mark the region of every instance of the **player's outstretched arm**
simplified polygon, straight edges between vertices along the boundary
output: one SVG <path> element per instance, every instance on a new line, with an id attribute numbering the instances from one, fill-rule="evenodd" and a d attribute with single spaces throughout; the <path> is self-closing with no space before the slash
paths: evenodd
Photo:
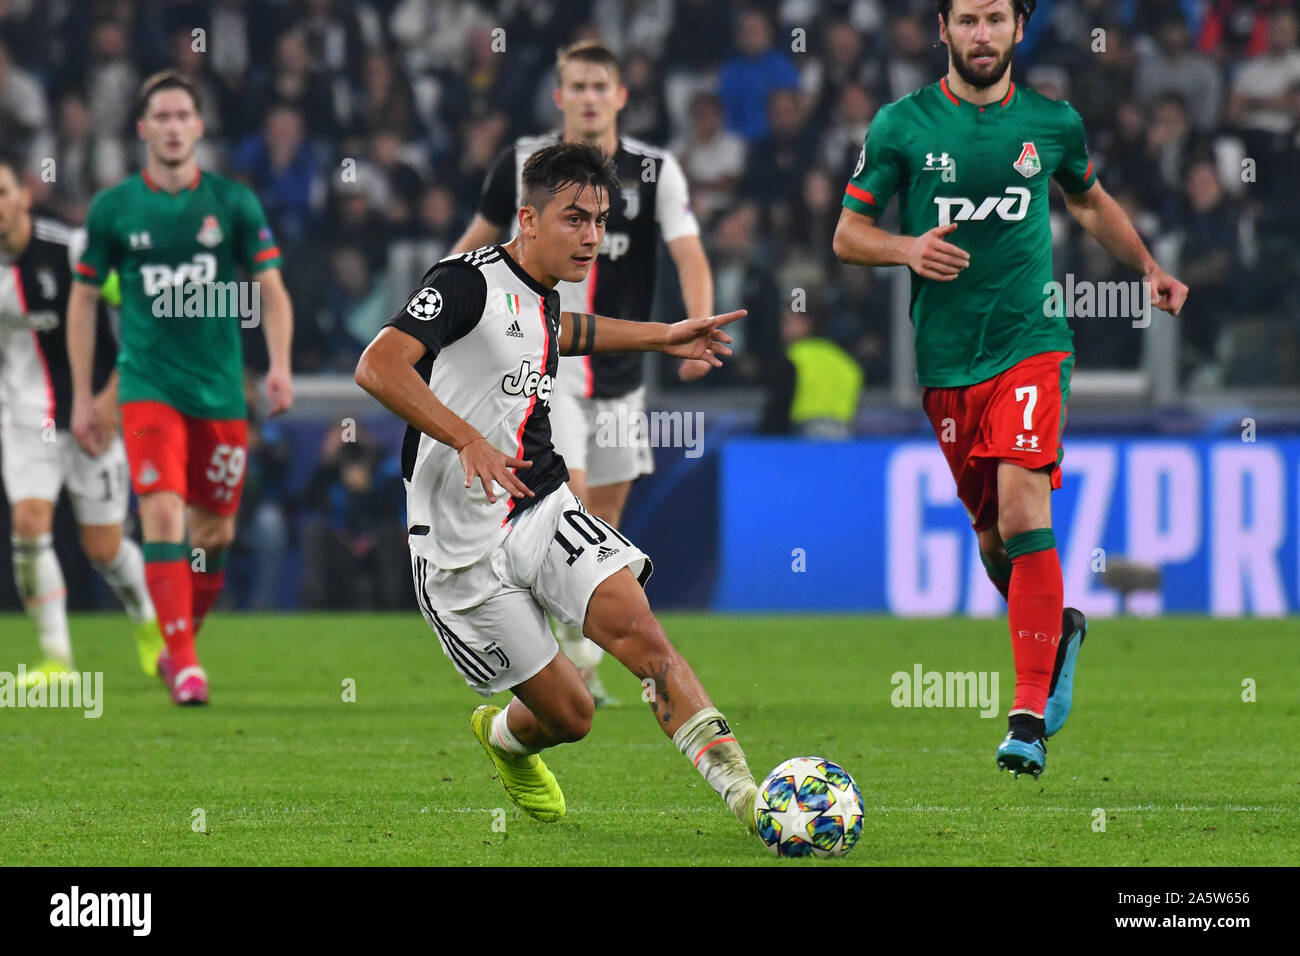
<path id="1" fill-rule="evenodd" d="M 532 462 L 508 456 L 496 449 L 474 428 L 440 402 L 413 366 L 428 352 L 424 344 L 397 328 L 384 327 L 364 351 L 358 363 L 355 375 L 357 384 L 408 424 L 438 441 L 457 449 L 466 472 L 465 487 L 470 487 L 475 477 L 479 479 L 490 502 L 495 503 L 496 497 L 492 485 L 495 480 L 515 498 L 535 496 L 516 476 L 512 469 L 531 467 Z"/>
<path id="2" fill-rule="evenodd" d="M 1188 294 L 1187 286 L 1164 271 L 1153 259 L 1131 221 L 1123 209 L 1098 182 L 1094 181 L 1093 185 L 1083 193 L 1063 193 L 1067 208 L 1076 219 L 1103 247 L 1120 261 L 1141 274 L 1150 285 L 1153 305 L 1174 315 L 1178 315 Z"/>
<path id="3" fill-rule="evenodd" d="M 682 358 L 704 360 L 714 367 L 722 366 L 719 356 L 731 356 L 731 337 L 722 331 L 720 327 L 746 316 L 747 310 L 742 309 L 723 314 L 669 324 L 621 320 L 584 313 L 561 312 L 559 342 L 561 355 L 573 355 L 612 352 L 633 352 L 656 351 Z"/>
<path id="4" fill-rule="evenodd" d="M 687 315 L 707 315 L 712 313 L 714 306 L 714 288 L 710 264 L 698 234 L 681 235 L 666 245 L 676 268 Z M 679 378 L 684 381 L 692 381 L 705 375 L 712 367 L 708 362 L 687 359 L 681 362 L 678 371 Z"/>
<path id="5" fill-rule="evenodd" d="M 270 414 L 275 415 L 288 410 L 293 405 L 293 390 L 290 359 L 293 325 L 292 306 L 279 269 L 265 269 L 257 275 L 265 315 L 264 332 L 267 345 L 269 364 L 265 385 L 270 405 Z"/>
<path id="6" fill-rule="evenodd" d="M 97 457 L 106 449 L 112 435 L 105 431 L 97 419 L 93 386 L 93 362 L 96 334 L 96 309 L 100 293 L 97 287 L 74 281 L 69 292 L 66 320 L 67 348 L 73 397 L 70 427 L 76 441 L 87 454 Z"/>
<path id="7" fill-rule="evenodd" d="M 841 213 L 833 239 L 833 251 L 839 260 L 848 264 L 875 266 L 906 265 L 923 278 L 939 281 L 952 281 L 969 263 L 971 255 L 963 249 L 946 241 L 946 237 L 958 227 L 955 223 L 936 227 L 917 237 L 896 235 L 876 226 L 874 218 L 845 207 Z"/>

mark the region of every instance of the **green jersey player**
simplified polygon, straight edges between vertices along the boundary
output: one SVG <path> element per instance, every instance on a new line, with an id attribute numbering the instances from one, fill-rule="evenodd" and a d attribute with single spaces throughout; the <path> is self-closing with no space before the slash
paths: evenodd
<path id="1" fill-rule="evenodd" d="M 882 108 L 872 122 L 846 195 L 834 240 L 834 253 L 848 264 L 910 266 L 917 373 L 925 407 L 973 524 L 988 574 L 1006 599 L 1017 679 L 1007 735 L 996 752 L 999 767 L 1039 775 L 1046 761 L 1045 739 L 1061 729 L 1072 704 L 1074 666 L 1087 627 L 1082 614 L 1064 606 L 1062 576 L 1051 524 L 1050 491 L 1060 486 L 1060 438 L 1073 363 L 1072 334 L 1049 292 L 1052 283 L 1049 180 L 1057 181 L 1071 215 L 1113 255 L 1142 275 L 1153 306 L 1177 315 L 1188 290 L 1155 262 L 1124 212 L 1099 183 L 1088 156 L 1082 120 L 1072 107 L 1015 85 L 1008 70 L 1036 0 L 937 0 L 939 37 L 949 50 L 949 72 L 939 81 Z M 902 234 L 893 235 L 874 225 L 894 194 L 898 194 Z"/>
<path id="2" fill-rule="evenodd" d="M 116 268 L 121 282 L 121 347 L 118 358 L 119 394 L 131 480 L 139 501 L 148 587 L 156 608 L 166 648 L 158 657 L 158 670 L 177 704 L 205 704 L 208 697 L 207 679 L 195 653 L 194 638 L 222 588 L 225 556 L 233 537 L 248 451 L 240 325 L 262 324 L 271 363 L 265 383 L 273 415 L 293 404 L 289 357 L 292 323 L 291 306 L 279 272 L 280 254 L 255 196 L 246 186 L 198 169 L 194 149 L 203 132 L 197 90 L 177 73 L 165 72 L 146 79 L 137 98 L 137 130 L 148 152 L 142 173 L 96 195 L 88 212 L 87 239 L 68 306 L 68 350 L 73 373 L 72 432 L 90 454 L 106 441 L 107 426 L 94 415 L 90 402 L 90 358 L 94 349 L 93 308 L 105 278 Z M 253 281 L 238 281 L 241 267 Z"/>

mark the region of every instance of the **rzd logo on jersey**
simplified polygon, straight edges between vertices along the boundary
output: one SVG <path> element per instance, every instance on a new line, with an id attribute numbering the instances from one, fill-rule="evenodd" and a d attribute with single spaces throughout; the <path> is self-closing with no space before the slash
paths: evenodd
<path id="1" fill-rule="evenodd" d="M 141 265 L 141 275 L 145 294 L 152 297 L 169 288 L 176 286 L 183 286 L 193 283 L 209 283 L 215 279 L 217 271 L 216 256 L 206 253 L 193 255 L 191 261 L 181 264 L 174 268 L 168 265 Z"/>
<path id="2" fill-rule="evenodd" d="M 963 197 L 935 197 L 934 201 L 938 207 L 938 226 L 945 226 L 952 222 L 985 220 L 994 215 L 1005 221 L 1017 221 L 1025 219 L 1030 201 L 1030 190 L 1024 187 L 1007 187 L 1004 196 L 992 196 L 984 198 L 977 206 L 973 200 Z"/>
<path id="3" fill-rule="evenodd" d="M 533 370 L 528 360 L 523 360 L 516 371 L 504 377 L 502 383 L 503 391 L 510 395 L 521 395 L 526 398 L 535 395 L 544 402 L 549 403 L 553 386 L 553 376 Z"/>

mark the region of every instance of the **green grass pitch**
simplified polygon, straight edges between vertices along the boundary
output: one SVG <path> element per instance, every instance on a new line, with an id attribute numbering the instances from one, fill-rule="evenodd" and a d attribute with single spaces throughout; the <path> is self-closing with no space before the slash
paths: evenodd
<path id="1" fill-rule="evenodd" d="M 175 709 L 158 682 L 139 673 L 124 617 L 73 616 L 78 669 L 104 672 L 104 712 L 98 720 L 67 710 L 0 709 L 5 784 L 0 790 L 0 865 L 292 865 L 297 864 L 586 865 L 1291 865 L 1300 857 L 1300 756 L 1295 739 L 1300 696 L 1300 621 L 1120 620 L 1094 622 L 1081 656 L 1074 714 L 1051 744 L 1044 777 L 1014 779 L 993 764 L 1014 685 L 1005 623 L 959 619 L 915 621 L 876 617 L 752 617 L 665 615 L 664 625 L 734 725 L 758 778 L 789 755 L 818 754 L 839 762 L 857 778 L 867 811 L 863 840 L 843 861 L 778 861 L 744 833 L 717 797 L 654 725 L 635 679 L 606 659 L 607 685 L 628 702 L 621 710 L 599 710 L 591 736 L 546 757 L 567 794 L 568 816 L 556 825 L 533 822 L 510 804 L 467 726 L 478 699 L 453 671 L 419 615 L 212 616 L 199 642 L 213 684 L 211 708 Z M 920 663 L 927 670 L 1000 672 L 999 717 L 985 720 L 972 708 L 894 708 L 890 676 Z M 24 617 L 0 615 L 0 671 L 35 659 L 35 641 Z M 355 702 L 343 702 L 344 680 L 355 680 Z M 1245 679 L 1253 679 L 1255 702 L 1242 701 Z"/>

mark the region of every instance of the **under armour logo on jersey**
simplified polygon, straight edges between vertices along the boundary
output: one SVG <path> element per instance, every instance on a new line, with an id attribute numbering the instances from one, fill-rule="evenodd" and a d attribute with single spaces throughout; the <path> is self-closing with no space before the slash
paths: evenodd
<path id="1" fill-rule="evenodd" d="M 1031 450 L 1037 450 L 1039 439 L 1037 435 L 1032 435 L 1018 434 L 1016 438 L 1016 449 L 1023 449 L 1027 448 Z"/>
<path id="2" fill-rule="evenodd" d="M 409 315 L 421 321 L 429 321 L 438 315 L 442 307 L 443 301 L 440 293 L 435 288 L 425 287 L 418 291 L 408 303 L 406 310 Z"/>
<path id="3" fill-rule="evenodd" d="M 941 178 L 946 182 L 956 182 L 956 166 L 955 159 L 944 150 L 937 155 L 932 152 L 926 152 L 925 166 L 922 171 L 941 172 Z"/>
<path id="4" fill-rule="evenodd" d="M 515 337 L 520 338 L 524 337 L 524 333 L 520 327 L 518 321 L 516 320 L 508 327 L 505 333 L 508 337 Z"/>
<path id="5" fill-rule="evenodd" d="M 132 249 L 151 248 L 151 239 L 149 231 L 142 232 L 133 232 L 129 234 L 129 244 Z"/>

